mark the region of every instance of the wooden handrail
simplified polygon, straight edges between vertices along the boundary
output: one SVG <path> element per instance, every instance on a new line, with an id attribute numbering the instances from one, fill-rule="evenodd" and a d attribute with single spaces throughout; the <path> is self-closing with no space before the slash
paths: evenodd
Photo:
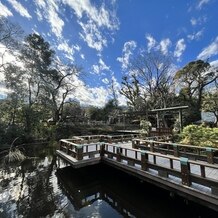
<path id="1" fill-rule="evenodd" d="M 84 157 L 93 158 L 97 155 L 101 158 L 111 159 L 113 156 L 117 162 L 127 161 L 127 165 L 131 166 L 140 165 L 142 170 L 154 169 L 158 171 L 158 174 L 162 175 L 169 174 L 181 178 L 183 185 L 190 186 L 192 182 L 196 182 L 199 184 L 206 185 L 210 187 L 214 186 L 218 186 L 218 182 L 206 174 L 206 168 L 218 170 L 218 165 L 202 162 L 190 160 L 187 158 L 181 157 L 177 157 L 170 155 L 166 155 L 150 151 L 141 150 L 133 148 L 128 148 L 118 145 L 113 145 L 109 143 L 96 143 L 80 145 L 70 142 L 66 140 L 61 140 L 62 143 L 75 146 L 73 149 L 65 148 L 67 147 L 61 144 L 60 147 L 69 155 L 75 158 L 79 161 L 84 159 Z M 167 165 L 158 164 L 158 158 L 162 158 L 169 161 Z M 198 173 L 193 173 L 191 170 L 190 165 L 200 167 Z M 178 168 L 174 165 L 174 161 L 180 162 L 180 167 Z M 92 146 L 94 148 L 90 151 L 88 148 Z M 150 160 L 148 156 L 153 157 L 153 160 Z"/>
<path id="2" fill-rule="evenodd" d="M 173 145 L 171 146 L 176 145 L 180 147 L 193 148 L 195 148 L 204 150 L 205 148 L 205 151 L 208 147 L 197 146 L 191 145 L 187 145 L 178 143 L 164 142 L 157 141 L 153 140 L 139 139 L 133 139 L 133 141 L 137 141 L 149 143 L 161 144 L 164 145 L 162 144 L 167 145 Z M 218 151 L 218 149 L 216 148 L 211 147 L 212 150 L 217 151 Z"/>

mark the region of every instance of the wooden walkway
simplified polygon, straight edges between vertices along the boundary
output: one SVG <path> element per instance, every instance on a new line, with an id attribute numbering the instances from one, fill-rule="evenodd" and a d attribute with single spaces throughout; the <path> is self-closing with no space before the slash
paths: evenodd
<path id="1" fill-rule="evenodd" d="M 218 165 L 199 160 L 191 160 L 186 157 L 176 156 L 169 154 L 163 154 L 159 152 L 154 152 L 144 149 L 145 150 L 133 148 L 138 140 L 133 135 L 131 141 L 127 136 L 118 142 L 119 136 L 116 136 L 114 142 L 95 142 L 93 143 L 91 139 L 87 140 L 87 138 L 79 142 L 79 138 L 75 138 L 70 140 L 60 140 L 60 148 L 57 152 L 57 154 L 69 163 L 72 167 L 77 168 L 99 163 L 102 162 L 137 177 L 142 180 L 146 181 L 189 199 L 205 205 L 217 211 L 218 211 Z"/>

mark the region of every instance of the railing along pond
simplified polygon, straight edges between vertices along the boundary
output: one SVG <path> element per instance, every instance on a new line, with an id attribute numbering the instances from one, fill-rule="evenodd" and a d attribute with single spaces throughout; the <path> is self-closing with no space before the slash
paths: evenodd
<path id="1" fill-rule="evenodd" d="M 112 135 L 114 136 L 106 135 L 102 135 L 82 136 L 76 136 L 72 138 L 74 139 L 64 139 L 60 140 L 60 149 L 69 155 L 78 160 L 82 160 L 88 158 L 99 157 L 100 151 L 100 150 L 102 143 L 111 143 L 122 142 L 126 142 L 130 141 L 138 136 L 138 134 L 128 134 L 124 135 Z"/>
<path id="2" fill-rule="evenodd" d="M 166 178 L 170 176 L 174 176 L 181 179 L 182 184 L 189 186 L 193 183 L 195 183 L 206 186 L 215 190 L 218 186 L 218 182 L 212 177 L 207 173 L 207 169 L 213 170 L 214 169 L 218 170 L 218 166 L 213 164 L 195 161 L 184 157 L 178 157 L 178 150 L 180 153 L 180 146 L 187 149 L 187 146 L 179 145 L 175 145 L 171 143 L 163 143 L 170 147 L 167 150 L 171 151 L 170 148 L 172 145 L 175 156 L 171 156 L 158 153 L 157 154 L 159 142 L 133 139 L 133 146 L 135 147 L 139 146 L 141 148 L 149 148 L 151 151 L 145 150 L 141 150 L 133 148 L 128 148 L 122 147 L 116 144 L 112 144 L 103 142 L 87 144 L 77 144 L 82 140 L 79 138 L 75 138 L 71 140 L 60 140 L 60 150 L 71 156 L 79 161 L 88 159 L 97 158 L 101 157 L 104 162 L 110 160 L 116 162 L 121 163 L 126 166 L 134 167 L 141 170 L 146 171 L 150 171 L 154 170 L 159 175 Z M 191 149 L 196 149 L 198 154 L 201 148 L 192 146 Z M 113 138 L 115 142 L 119 136 L 108 138 Z M 95 140 L 97 137 L 93 137 L 88 139 L 88 140 Z M 210 159 L 211 153 L 206 157 Z M 86 137 L 81 137 L 85 140 L 87 140 Z M 147 147 L 143 144 L 147 143 Z"/>
<path id="3" fill-rule="evenodd" d="M 199 160 L 206 161 L 211 164 L 216 163 L 218 163 L 218 156 L 217 158 L 218 153 L 218 149 L 209 147 L 204 147 L 188 145 L 180 144 L 169 142 L 157 141 L 153 140 L 149 140 L 133 139 L 132 143 L 132 147 L 137 149 L 146 150 L 153 152 L 158 152 L 158 153 L 174 155 L 176 157 L 177 157 L 181 156 L 186 157 L 192 160 Z"/>

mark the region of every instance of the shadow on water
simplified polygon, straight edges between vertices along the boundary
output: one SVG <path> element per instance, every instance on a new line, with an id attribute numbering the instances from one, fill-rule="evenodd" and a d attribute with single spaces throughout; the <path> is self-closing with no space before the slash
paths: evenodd
<path id="1" fill-rule="evenodd" d="M 102 201 L 106 203 L 117 212 L 117 217 L 150 217 L 154 218 L 173 217 L 217 217 L 217 213 L 209 209 L 191 202 L 188 202 L 178 196 L 174 197 L 170 197 L 169 192 L 158 188 L 150 184 L 142 182 L 135 178 L 108 166 L 102 164 L 97 166 L 92 166 L 76 170 L 69 167 L 57 170 L 57 174 L 59 184 L 64 193 L 67 195 L 74 207 L 78 211 L 99 201 Z M 115 217 L 111 214 L 107 214 L 106 211 L 100 211 L 101 217 Z"/>
<path id="2" fill-rule="evenodd" d="M 174 198 L 170 197 L 169 193 L 150 184 L 144 183 L 137 179 L 103 164 L 75 170 L 70 167 L 57 168 L 58 163 L 65 167 L 65 163 L 58 159 L 53 154 L 56 148 L 52 148 L 41 146 L 27 148 L 27 156 L 36 156 L 36 158 L 29 159 L 25 161 L 20 165 L 13 165 L 1 166 L 0 171 L 0 217 L 4 218 L 19 217 L 82 217 L 106 217 L 110 218 L 121 217 L 150 217 L 154 218 L 187 217 L 217 217 L 217 213 L 202 206 L 189 202 L 185 202 L 183 198 L 176 196 Z"/>

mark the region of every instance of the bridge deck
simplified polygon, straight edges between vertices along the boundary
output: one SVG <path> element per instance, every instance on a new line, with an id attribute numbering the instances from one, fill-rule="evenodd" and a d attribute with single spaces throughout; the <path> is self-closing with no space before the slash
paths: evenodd
<path id="1" fill-rule="evenodd" d="M 103 162 L 146 181 L 153 183 L 161 187 L 177 193 L 185 197 L 190 196 L 190 199 L 206 205 L 218 211 L 218 164 L 209 164 L 204 161 L 196 161 L 188 160 L 186 163 L 189 171 L 183 171 L 183 158 L 174 157 L 173 155 L 164 155 L 159 153 L 144 151 L 147 156 L 146 169 L 143 169 L 143 155 L 141 150 L 132 148 L 132 141 L 123 143 L 94 143 L 81 145 L 75 150 L 75 154 L 73 150 L 64 151 L 63 150 L 57 150 L 57 154 L 60 156 L 75 168 L 82 167 Z M 80 156 L 71 157 L 78 154 L 80 148 Z M 103 153 L 101 153 L 102 149 L 102 145 L 104 145 Z M 190 182 L 185 183 L 187 178 Z"/>

